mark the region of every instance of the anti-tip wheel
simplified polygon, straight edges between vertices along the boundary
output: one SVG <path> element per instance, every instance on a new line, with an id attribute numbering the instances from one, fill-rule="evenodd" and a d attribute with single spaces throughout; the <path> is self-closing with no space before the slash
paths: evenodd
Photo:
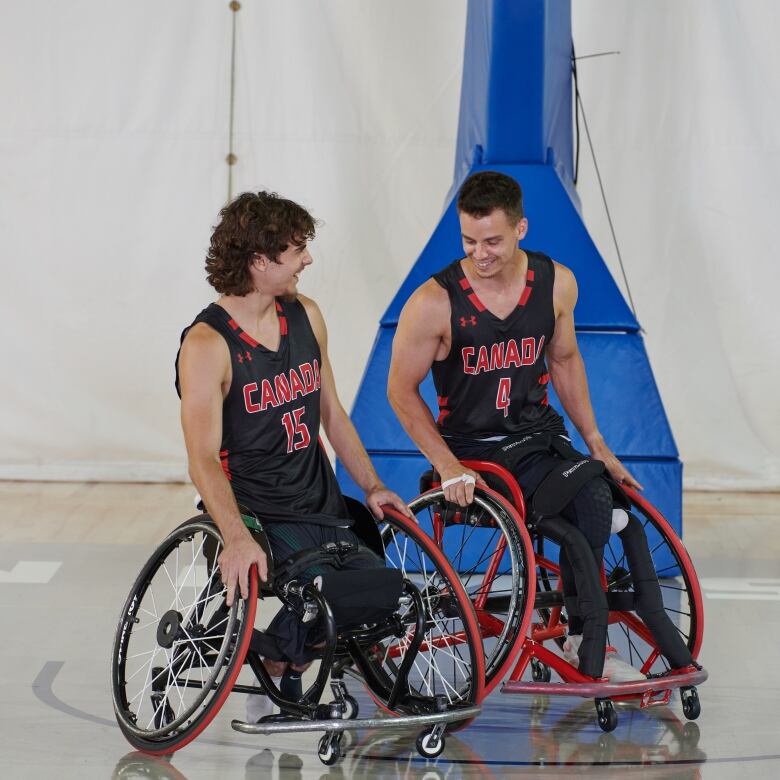
<path id="1" fill-rule="evenodd" d="M 441 755 L 445 747 L 445 740 L 443 736 L 435 736 L 432 729 L 427 729 L 419 734 L 416 741 L 416 746 L 419 754 L 425 758 L 436 758 Z"/>
<path id="2" fill-rule="evenodd" d="M 617 727 L 618 719 L 613 703 L 607 699 L 597 699 L 596 703 L 598 726 L 605 732 L 611 732 Z"/>
<path id="3" fill-rule="evenodd" d="M 701 712 L 701 706 L 696 687 L 685 687 L 680 689 L 681 701 L 682 701 L 683 713 L 686 719 L 691 720 L 696 720 L 699 716 Z"/>
<path id="4" fill-rule="evenodd" d="M 327 766 L 331 766 L 337 763 L 342 754 L 341 745 L 341 733 L 326 733 L 320 740 L 318 746 L 318 757 L 323 764 Z"/>

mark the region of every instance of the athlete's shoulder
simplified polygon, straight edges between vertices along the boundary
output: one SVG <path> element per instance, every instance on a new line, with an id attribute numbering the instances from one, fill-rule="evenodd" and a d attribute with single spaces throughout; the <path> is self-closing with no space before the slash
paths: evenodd
<path id="1" fill-rule="evenodd" d="M 578 293 L 578 289 L 575 275 L 568 267 L 556 261 L 552 261 L 555 275 L 554 284 L 554 295 L 556 302 L 556 307 L 560 309 L 573 309 L 577 299 Z"/>
<path id="2" fill-rule="evenodd" d="M 182 354 L 190 353 L 188 354 L 196 353 L 199 355 L 204 355 L 225 353 L 227 346 L 224 336 L 217 331 L 212 325 L 203 321 L 193 323 L 184 336 L 182 343 Z"/>
<path id="3" fill-rule="evenodd" d="M 296 304 L 300 305 L 305 313 L 317 340 L 321 346 L 326 343 L 327 337 L 327 331 L 324 318 L 320 308 L 314 299 L 299 293 L 296 300 Z"/>
<path id="4" fill-rule="evenodd" d="M 408 300 L 404 308 L 408 308 L 418 310 L 422 313 L 427 309 L 434 312 L 447 311 L 448 313 L 450 307 L 449 296 L 446 289 L 433 277 L 432 277 L 417 288 Z"/>
<path id="5" fill-rule="evenodd" d="M 431 279 L 435 281 L 439 286 L 446 289 L 456 284 L 463 275 L 461 268 L 461 259 L 456 259 L 432 275 Z"/>

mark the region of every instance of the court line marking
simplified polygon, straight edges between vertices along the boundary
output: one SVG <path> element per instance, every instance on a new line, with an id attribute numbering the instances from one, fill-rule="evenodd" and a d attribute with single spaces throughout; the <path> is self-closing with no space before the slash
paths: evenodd
<path id="1" fill-rule="evenodd" d="M 10 571 L 0 569 L 0 584 L 48 584 L 53 577 L 62 565 L 62 561 L 18 561 Z"/>

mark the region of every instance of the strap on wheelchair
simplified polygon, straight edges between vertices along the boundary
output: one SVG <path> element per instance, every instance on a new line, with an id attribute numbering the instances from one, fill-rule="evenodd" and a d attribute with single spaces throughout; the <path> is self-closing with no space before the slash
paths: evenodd
<path id="1" fill-rule="evenodd" d="M 298 551 L 276 566 L 275 578 L 281 582 L 286 583 L 308 569 L 324 564 L 338 569 L 343 568 L 346 559 L 359 551 L 358 545 L 350 542 L 344 541 L 340 542 L 329 542 L 321 546 Z"/>

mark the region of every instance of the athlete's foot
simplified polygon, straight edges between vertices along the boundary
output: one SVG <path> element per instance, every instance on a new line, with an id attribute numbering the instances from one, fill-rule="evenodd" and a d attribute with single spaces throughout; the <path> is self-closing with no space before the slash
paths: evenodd
<path id="1" fill-rule="evenodd" d="M 568 635 L 563 645 L 562 651 L 564 659 L 570 664 L 575 667 L 578 667 L 579 661 L 578 651 L 582 640 L 582 634 L 575 634 L 573 635 Z"/>
<path id="2" fill-rule="evenodd" d="M 604 667 L 603 673 L 603 677 L 608 679 L 612 683 L 620 683 L 644 680 L 648 678 L 637 669 L 621 659 L 614 647 L 608 646 L 606 651 Z"/>
<path id="3" fill-rule="evenodd" d="M 254 724 L 258 723 L 262 719 L 273 714 L 275 709 L 272 701 L 266 694 L 248 694 L 246 704 L 246 722 Z"/>

